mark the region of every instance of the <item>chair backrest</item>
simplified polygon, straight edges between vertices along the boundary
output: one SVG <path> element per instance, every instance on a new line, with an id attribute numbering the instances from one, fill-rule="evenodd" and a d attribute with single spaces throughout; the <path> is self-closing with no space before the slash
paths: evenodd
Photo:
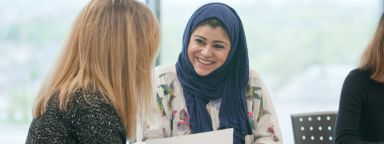
<path id="1" fill-rule="evenodd" d="M 295 144 L 332 144 L 333 142 L 333 136 L 334 128 L 336 121 L 337 112 L 335 111 L 331 111 L 327 112 L 316 112 L 310 113 L 292 114 L 291 117 L 293 129 L 293 133 L 295 142 Z"/>

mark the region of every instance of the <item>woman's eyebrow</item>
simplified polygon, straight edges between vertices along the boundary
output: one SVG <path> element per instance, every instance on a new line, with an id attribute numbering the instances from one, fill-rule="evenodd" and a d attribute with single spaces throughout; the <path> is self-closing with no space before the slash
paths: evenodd
<path id="1" fill-rule="evenodd" d="M 225 42 L 220 40 L 215 40 L 212 42 L 217 43 L 222 43 L 226 45 L 227 45 L 229 44 Z M 195 35 L 192 37 L 202 38 L 200 39 L 207 40 L 205 37 L 199 35 Z"/>
<path id="2" fill-rule="evenodd" d="M 204 40 L 208 40 L 204 37 L 199 35 L 194 35 L 194 37 L 196 37 L 200 38 Z"/>

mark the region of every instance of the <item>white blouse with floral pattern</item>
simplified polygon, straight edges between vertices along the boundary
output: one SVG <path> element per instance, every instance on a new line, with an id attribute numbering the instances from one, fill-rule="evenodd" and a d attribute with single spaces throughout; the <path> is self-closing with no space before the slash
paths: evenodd
<path id="1" fill-rule="evenodd" d="M 177 78 L 175 65 L 168 65 L 156 67 L 154 73 L 155 95 L 153 107 L 154 113 L 152 120 L 148 121 L 144 124 L 143 135 L 145 139 L 161 138 L 166 137 L 186 135 L 190 134 L 189 121 L 189 117 L 181 86 Z M 249 83 L 247 87 L 247 105 L 249 122 L 254 134 L 246 136 L 246 144 L 282 144 L 282 138 L 279 126 L 272 101 L 267 91 L 263 82 L 258 74 L 254 70 L 250 70 Z M 219 126 L 219 112 L 221 101 L 220 99 L 218 100 L 212 101 L 207 105 L 207 109 L 211 117 L 214 130 L 216 130 Z"/>

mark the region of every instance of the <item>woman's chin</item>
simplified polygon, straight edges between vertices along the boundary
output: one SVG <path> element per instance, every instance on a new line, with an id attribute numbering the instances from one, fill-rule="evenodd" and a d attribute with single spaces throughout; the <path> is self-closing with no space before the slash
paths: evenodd
<path id="1" fill-rule="evenodd" d="M 196 70 L 195 68 L 196 73 L 200 76 L 206 76 L 208 75 L 213 71 L 211 70 L 197 69 Z"/>

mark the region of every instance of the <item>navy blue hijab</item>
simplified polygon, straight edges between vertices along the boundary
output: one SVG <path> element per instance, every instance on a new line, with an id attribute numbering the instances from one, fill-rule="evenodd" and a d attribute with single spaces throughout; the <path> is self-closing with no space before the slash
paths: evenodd
<path id="1" fill-rule="evenodd" d="M 221 103 L 219 115 L 220 122 L 219 129 L 234 128 L 234 143 L 237 144 L 244 143 L 245 135 L 252 134 L 247 114 L 246 89 L 249 77 L 249 66 L 246 41 L 245 35 L 242 23 L 234 9 L 225 4 L 219 3 L 209 3 L 197 9 L 190 19 L 185 29 L 183 37 L 182 50 L 179 56 L 176 66 L 178 80 L 180 81 L 190 117 L 190 124 L 191 132 L 194 133 L 204 132 L 213 130 L 210 116 L 206 108 L 209 101 L 221 98 Z M 215 18 L 222 22 L 227 29 L 231 44 L 231 49 L 225 62 L 222 66 L 205 76 L 199 76 L 195 71 L 191 63 L 188 58 L 188 46 L 191 35 L 194 29 L 203 21 L 211 18 Z"/>

